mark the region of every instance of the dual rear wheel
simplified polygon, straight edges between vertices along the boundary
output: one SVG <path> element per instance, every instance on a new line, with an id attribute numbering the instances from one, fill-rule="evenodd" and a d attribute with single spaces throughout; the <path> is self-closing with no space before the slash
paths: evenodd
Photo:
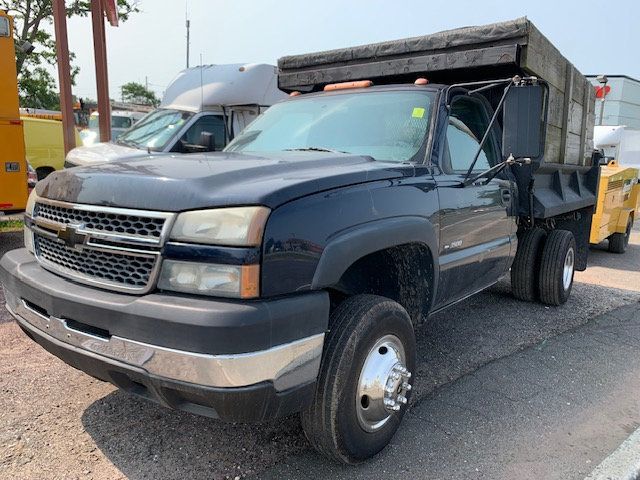
<path id="1" fill-rule="evenodd" d="M 519 240 L 518 249 L 511 270 L 511 276 L 512 290 L 515 297 L 527 301 L 533 301 L 537 300 L 549 305 L 562 305 L 568 300 L 572 289 L 576 260 L 576 241 L 571 231 L 558 229 L 547 232 L 541 228 L 534 227 L 523 234 Z"/>

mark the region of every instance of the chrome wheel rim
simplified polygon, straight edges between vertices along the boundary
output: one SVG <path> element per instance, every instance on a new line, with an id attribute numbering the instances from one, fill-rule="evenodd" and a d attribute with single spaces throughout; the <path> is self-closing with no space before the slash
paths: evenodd
<path id="1" fill-rule="evenodd" d="M 568 290 L 571 285 L 573 277 L 574 267 L 574 258 L 575 256 L 573 247 L 567 251 L 564 262 L 563 275 L 563 284 L 564 290 Z"/>
<path id="2" fill-rule="evenodd" d="M 368 432 L 375 432 L 384 426 L 394 414 L 400 410 L 407 402 L 407 396 L 411 386 L 409 382 L 411 374 L 406 367 L 406 356 L 404 348 L 399 338 L 393 335 L 386 335 L 377 341 L 368 353 L 359 376 L 355 402 L 358 421 L 361 427 Z"/>

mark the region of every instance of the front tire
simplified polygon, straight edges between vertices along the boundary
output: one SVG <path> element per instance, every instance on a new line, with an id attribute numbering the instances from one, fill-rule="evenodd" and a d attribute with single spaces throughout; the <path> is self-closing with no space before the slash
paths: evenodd
<path id="1" fill-rule="evenodd" d="M 411 374 L 415 369 L 416 356 L 415 337 L 411 320 L 405 309 L 397 303 L 387 298 L 373 295 L 357 295 L 344 300 L 332 314 L 315 395 L 312 406 L 301 414 L 302 425 L 309 442 L 320 452 L 330 458 L 343 463 L 352 464 L 361 462 L 380 452 L 390 441 L 398 428 L 404 414 L 413 379 Z"/>
<path id="2" fill-rule="evenodd" d="M 553 230 L 548 235 L 542 253 L 539 276 L 539 290 L 541 302 L 550 305 L 563 305 L 568 299 L 572 289 L 576 257 L 576 245 L 574 235 L 568 230 Z"/>

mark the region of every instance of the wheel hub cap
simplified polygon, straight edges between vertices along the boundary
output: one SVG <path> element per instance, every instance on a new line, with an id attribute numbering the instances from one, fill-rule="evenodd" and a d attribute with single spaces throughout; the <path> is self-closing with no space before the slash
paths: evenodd
<path id="1" fill-rule="evenodd" d="M 563 274 L 563 284 L 564 290 L 568 290 L 571 285 L 573 277 L 574 267 L 574 257 L 575 257 L 573 248 L 570 248 L 567 252 L 564 263 Z"/>
<path id="2" fill-rule="evenodd" d="M 403 405 L 407 403 L 407 396 L 411 388 L 410 380 L 411 374 L 406 367 L 405 351 L 399 339 L 392 335 L 387 335 L 378 340 L 369 352 L 365 360 L 359 379 L 356 397 L 356 411 L 360 425 L 366 431 L 373 432 L 383 427 L 395 412 L 399 411 Z"/>

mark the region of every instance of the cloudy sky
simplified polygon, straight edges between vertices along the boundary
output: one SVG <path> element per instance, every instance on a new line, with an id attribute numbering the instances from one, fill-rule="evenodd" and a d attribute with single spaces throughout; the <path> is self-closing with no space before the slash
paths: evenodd
<path id="1" fill-rule="evenodd" d="M 107 25 L 110 95 L 119 100 L 119 87 L 128 81 L 147 82 L 159 95 L 175 75 L 185 67 L 185 5 L 191 21 L 191 66 L 199 64 L 201 55 L 203 63 L 275 62 L 279 56 L 420 35 L 461 26 L 481 24 L 527 16 L 583 73 L 625 74 L 640 79 L 640 0 L 611 0 L 607 2 L 584 0 L 541 0 L 525 2 L 449 0 L 324 0 L 320 2 L 275 0 L 139 0 L 140 12 L 116 29 Z M 81 69 L 74 93 L 82 97 L 96 98 L 90 18 L 70 20 L 69 25 L 70 48 L 77 54 L 76 63 Z"/>

